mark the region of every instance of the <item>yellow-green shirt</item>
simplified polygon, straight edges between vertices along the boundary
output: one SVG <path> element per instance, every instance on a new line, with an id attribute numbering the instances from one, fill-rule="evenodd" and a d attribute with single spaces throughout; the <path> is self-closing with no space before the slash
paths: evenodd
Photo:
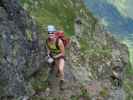
<path id="1" fill-rule="evenodd" d="M 57 47 L 56 43 L 51 44 L 53 43 L 48 43 L 48 48 L 50 49 L 50 53 L 53 53 L 51 54 L 56 55 L 60 53 L 60 49 Z"/>

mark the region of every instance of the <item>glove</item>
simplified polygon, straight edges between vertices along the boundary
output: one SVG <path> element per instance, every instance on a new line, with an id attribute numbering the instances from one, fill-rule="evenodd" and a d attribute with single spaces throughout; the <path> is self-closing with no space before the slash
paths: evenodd
<path id="1" fill-rule="evenodd" d="M 48 63 L 50 64 L 54 62 L 54 59 L 50 57 L 48 59 Z"/>
<path id="2" fill-rule="evenodd" d="M 54 62 L 54 60 L 49 54 L 47 57 L 47 62 L 50 64 Z"/>

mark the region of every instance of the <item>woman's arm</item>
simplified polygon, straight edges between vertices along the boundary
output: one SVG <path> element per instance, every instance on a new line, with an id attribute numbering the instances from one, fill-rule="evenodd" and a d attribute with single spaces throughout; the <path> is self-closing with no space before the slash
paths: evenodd
<path id="1" fill-rule="evenodd" d="M 58 45 L 61 52 L 62 53 L 60 53 L 53 57 L 55 58 L 59 58 L 60 56 L 64 56 L 65 54 L 65 50 L 63 42 L 60 38 L 58 41 Z"/>

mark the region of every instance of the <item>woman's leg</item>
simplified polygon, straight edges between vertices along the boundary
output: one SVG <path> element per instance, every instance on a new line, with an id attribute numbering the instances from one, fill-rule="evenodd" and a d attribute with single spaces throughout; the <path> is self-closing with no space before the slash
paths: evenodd
<path id="1" fill-rule="evenodd" d="M 65 62 L 63 58 L 60 58 L 59 61 L 59 70 L 60 80 L 64 80 L 64 64 Z"/>
<path id="2" fill-rule="evenodd" d="M 55 61 L 54 69 L 56 76 L 58 76 L 59 66 L 58 68 L 59 64 L 59 60 L 57 58 Z"/>

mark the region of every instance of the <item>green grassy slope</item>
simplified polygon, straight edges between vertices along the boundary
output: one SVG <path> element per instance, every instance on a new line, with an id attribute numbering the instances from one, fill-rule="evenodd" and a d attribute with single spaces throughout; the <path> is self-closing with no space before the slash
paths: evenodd
<path id="1" fill-rule="evenodd" d="M 77 0 L 25 0 L 21 0 L 23 6 L 37 22 L 37 23 L 42 31 L 45 31 L 46 30 L 46 26 L 49 24 L 55 25 L 57 28 L 65 31 L 66 35 L 69 35 L 70 36 L 74 34 L 74 25 L 73 25 L 75 17 L 81 12 L 82 12 L 82 9 L 87 10 L 84 5 L 79 1 L 81 0 L 78 0 L 80 3 L 80 5 L 76 5 Z M 88 14 L 90 14 L 92 16 L 89 12 Z"/>

